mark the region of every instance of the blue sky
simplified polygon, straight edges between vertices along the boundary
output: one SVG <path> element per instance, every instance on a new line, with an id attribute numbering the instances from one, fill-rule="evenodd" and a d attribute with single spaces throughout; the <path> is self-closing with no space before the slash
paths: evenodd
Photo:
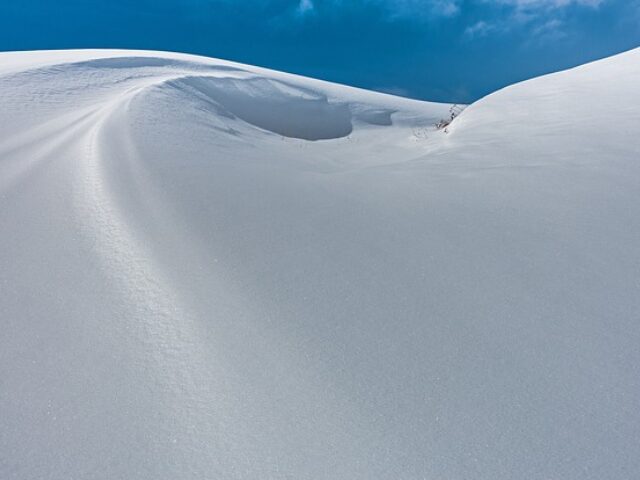
<path id="1" fill-rule="evenodd" d="M 508 84 L 545 73 L 558 70 L 640 46 L 640 0 L 228 0 L 0 0 L 0 50 L 108 47 L 181 51 L 234 60 L 334 81 L 428 100 L 469 102 Z"/>

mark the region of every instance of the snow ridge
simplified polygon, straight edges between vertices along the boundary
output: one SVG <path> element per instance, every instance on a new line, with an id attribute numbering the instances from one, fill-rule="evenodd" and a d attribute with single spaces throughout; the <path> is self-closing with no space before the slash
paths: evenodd
<path id="1" fill-rule="evenodd" d="M 415 101 L 226 61 L 166 52 L 99 50 L 1 53 L 0 58 L 0 449 L 0 478 L 303 479 L 473 478 L 478 479 L 628 479 L 640 470 L 640 323 L 640 169 L 639 50 L 509 87 L 468 106 L 443 132 L 433 125 L 448 117 L 451 105 Z"/>

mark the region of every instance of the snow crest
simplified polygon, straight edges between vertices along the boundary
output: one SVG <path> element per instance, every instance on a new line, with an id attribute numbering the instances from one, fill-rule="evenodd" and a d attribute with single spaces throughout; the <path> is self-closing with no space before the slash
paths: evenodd
<path id="1" fill-rule="evenodd" d="M 509 87 L 472 104 L 443 131 L 433 125 L 449 117 L 451 105 L 415 101 L 230 62 L 174 53 L 87 50 L 0 53 L 0 478 L 279 479 L 544 479 L 629 478 L 640 471 L 640 155 L 640 50 Z"/>

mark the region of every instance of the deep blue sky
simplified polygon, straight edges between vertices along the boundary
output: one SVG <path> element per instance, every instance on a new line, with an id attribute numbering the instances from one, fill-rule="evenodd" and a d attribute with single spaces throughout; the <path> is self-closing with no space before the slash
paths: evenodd
<path id="1" fill-rule="evenodd" d="M 617 53 L 640 45 L 640 0 L 0 0 L 0 50 L 13 50 L 97 47 L 151 49 L 189 52 L 254 64 L 362 87 L 389 91 L 421 99 L 468 102 L 510 83 Z"/>

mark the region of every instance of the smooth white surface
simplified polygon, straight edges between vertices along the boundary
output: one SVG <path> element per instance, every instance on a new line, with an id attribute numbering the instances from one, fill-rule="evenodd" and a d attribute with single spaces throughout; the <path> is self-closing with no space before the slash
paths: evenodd
<path id="1" fill-rule="evenodd" d="M 6 479 L 577 479 L 632 479 L 640 473 L 640 50 L 510 87 L 469 106 L 444 134 L 431 127 L 448 113 L 449 106 L 413 101 L 223 61 L 170 53 L 121 51 L 16 52 L 0 54 L 0 478 Z"/>

